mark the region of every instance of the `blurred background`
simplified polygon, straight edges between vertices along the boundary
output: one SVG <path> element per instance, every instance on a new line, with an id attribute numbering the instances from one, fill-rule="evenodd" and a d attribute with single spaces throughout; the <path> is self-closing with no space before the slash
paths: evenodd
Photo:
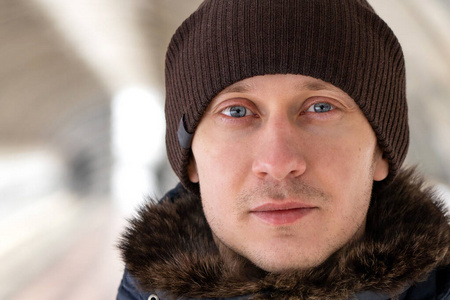
<path id="1" fill-rule="evenodd" d="M 114 299 L 124 269 L 116 245 L 128 218 L 145 197 L 158 198 L 177 182 L 167 162 L 164 145 L 164 56 L 169 41 L 177 26 L 200 4 L 199 0 L 0 0 L 0 299 L 16 300 L 27 299 Z M 449 197 L 450 173 L 450 0 L 368 0 L 399 37 L 406 56 L 411 134 L 411 145 L 406 164 L 417 165 L 445 197 Z"/>

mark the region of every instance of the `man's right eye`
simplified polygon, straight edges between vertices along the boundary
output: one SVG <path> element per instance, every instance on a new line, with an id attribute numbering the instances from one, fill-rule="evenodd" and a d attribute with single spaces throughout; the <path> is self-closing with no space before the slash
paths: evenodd
<path id="1" fill-rule="evenodd" d="M 224 113 L 222 114 L 235 118 L 240 118 L 253 115 L 253 113 L 245 107 L 243 106 L 231 106 L 226 108 L 220 113 Z"/>

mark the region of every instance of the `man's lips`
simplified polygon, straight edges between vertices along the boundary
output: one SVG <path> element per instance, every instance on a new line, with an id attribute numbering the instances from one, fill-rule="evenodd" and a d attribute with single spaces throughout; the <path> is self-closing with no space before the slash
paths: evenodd
<path id="1" fill-rule="evenodd" d="M 284 203 L 283 202 L 279 203 L 267 203 L 256 207 L 250 211 L 250 213 L 263 221 L 272 225 L 285 225 L 293 223 L 298 220 L 314 211 L 317 207 L 310 205 L 294 202 L 288 202 Z"/>

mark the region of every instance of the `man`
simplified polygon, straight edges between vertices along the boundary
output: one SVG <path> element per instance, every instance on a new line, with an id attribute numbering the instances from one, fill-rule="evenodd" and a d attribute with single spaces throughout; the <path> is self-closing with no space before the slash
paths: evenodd
<path id="1" fill-rule="evenodd" d="M 158 203 L 145 205 L 124 235 L 121 244 L 126 269 L 117 299 L 450 299 L 450 227 L 441 204 L 426 190 L 412 170 L 400 170 L 409 142 L 403 54 L 395 36 L 365 0 L 207 0 L 178 29 L 169 45 L 166 61 L 166 91 L 167 149 L 170 162 L 181 183 Z"/>

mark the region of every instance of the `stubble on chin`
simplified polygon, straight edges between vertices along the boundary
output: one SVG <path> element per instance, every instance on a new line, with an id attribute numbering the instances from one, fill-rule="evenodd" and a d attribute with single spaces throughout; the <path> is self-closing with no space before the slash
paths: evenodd
<path id="1" fill-rule="evenodd" d="M 259 204 L 263 201 L 283 200 L 284 199 L 298 199 L 298 201 L 307 204 L 313 204 L 321 205 L 325 202 L 329 201 L 329 196 L 323 191 L 301 182 L 294 180 L 281 183 L 267 182 L 262 183 L 254 188 L 248 189 L 240 193 L 232 200 L 234 203 L 233 211 L 236 213 L 235 217 L 238 221 L 243 216 L 248 216 L 250 207 Z M 223 239 L 222 232 L 224 224 L 218 220 L 209 220 L 214 223 L 213 227 L 217 232 L 213 232 L 214 240 L 218 248 L 220 254 L 226 265 L 231 266 L 239 271 L 239 268 L 250 269 L 253 273 L 257 273 L 254 268 L 261 270 L 267 262 L 267 257 L 262 254 L 263 250 L 257 251 L 252 253 L 252 262 L 247 256 L 243 246 L 239 244 L 240 237 L 233 240 Z M 277 231 L 276 235 L 281 238 L 291 238 L 296 235 L 292 226 L 279 226 L 273 229 Z"/>

